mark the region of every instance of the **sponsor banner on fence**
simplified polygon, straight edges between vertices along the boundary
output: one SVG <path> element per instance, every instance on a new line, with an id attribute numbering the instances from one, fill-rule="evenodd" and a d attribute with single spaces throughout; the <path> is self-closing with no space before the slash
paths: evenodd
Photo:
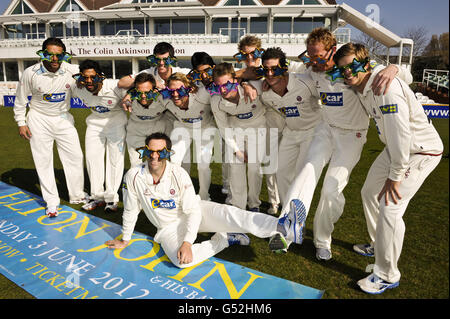
<path id="1" fill-rule="evenodd" d="M 268 299 L 321 298 L 324 292 L 319 290 L 263 273 L 214 257 L 192 267 L 181 269 L 174 266 L 169 260 L 158 243 L 151 237 L 141 233 L 135 232 L 128 246 L 122 249 L 111 250 L 104 245 L 105 241 L 121 237 L 121 226 L 94 216 L 81 212 L 63 205 L 57 218 L 48 218 L 45 214 L 45 204 L 40 197 L 0 181 L 0 273 L 36 297 L 48 299 L 177 299 Z"/>
<path id="2" fill-rule="evenodd" d="M 424 107 L 425 112 L 429 118 L 449 118 L 449 105 L 447 104 L 423 104 L 423 109 Z"/>

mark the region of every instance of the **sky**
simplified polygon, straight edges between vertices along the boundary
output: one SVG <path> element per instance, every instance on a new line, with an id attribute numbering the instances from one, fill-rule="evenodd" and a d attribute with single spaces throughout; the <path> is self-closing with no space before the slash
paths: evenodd
<path id="1" fill-rule="evenodd" d="M 369 16 L 373 11 L 374 4 L 379 8 L 379 16 L 385 27 L 392 32 L 400 36 L 410 27 L 419 26 L 423 26 L 428 30 L 430 39 L 433 34 L 440 34 L 449 31 L 449 0 L 335 0 L 339 4 L 345 3 L 362 13 Z M 3 13 L 11 0 L 0 0 L 0 13 Z"/>

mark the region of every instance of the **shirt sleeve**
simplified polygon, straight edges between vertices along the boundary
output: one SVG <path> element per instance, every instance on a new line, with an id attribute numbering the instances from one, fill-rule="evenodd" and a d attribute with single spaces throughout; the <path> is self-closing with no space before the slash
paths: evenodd
<path id="1" fill-rule="evenodd" d="M 386 95 L 378 97 L 376 101 L 381 101 L 378 106 L 381 110 L 382 114 L 382 118 L 387 149 L 391 160 L 389 174 L 389 179 L 396 181 L 402 181 L 405 173 L 408 167 L 410 152 L 411 138 L 411 134 L 409 122 L 409 107 L 398 80 L 394 79 L 391 85 L 392 86 Z"/>
<path id="2" fill-rule="evenodd" d="M 122 228 L 123 238 L 121 239 L 128 241 L 131 239 L 135 226 L 141 207 L 136 191 L 134 187 L 134 178 L 138 172 L 135 170 L 129 170 L 125 176 L 122 186 L 123 201 L 124 209 L 122 218 L 123 220 Z"/>
<path id="3" fill-rule="evenodd" d="M 211 109 L 216 122 L 216 124 L 223 139 L 228 146 L 235 152 L 239 151 L 239 148 L 235 140 L 231 137 L 226 135 L 226 128 L 230 127 L 228 123 L 228 117 L 227 113 L 219 109 L 220 97 L 214 95 L 211 99 Z"/>
<path id="4" fill-rule="evenodd" d="M 31 73 L 29 69 L 26 69 L 23 74 L 17 86 L 15 103 L 13 108 L 14 114 L 14 118 L 18 125 L 19 126 L 23 126 L 27 125 L 26 122 L 26 109 L 28 102 L 28 96 L 32 94 L 31 87 Z"/>

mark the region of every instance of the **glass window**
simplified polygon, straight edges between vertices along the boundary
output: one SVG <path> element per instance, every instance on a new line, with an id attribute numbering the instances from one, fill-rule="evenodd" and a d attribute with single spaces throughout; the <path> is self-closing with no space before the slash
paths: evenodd
<path id="1" fill-rule="evenodd" d="M 288 17 L 281 17 L 277 18 L 274 18 L 273 23 L 273 33 L 291 33 L 291 23 L 292 18 Z"/>
<path id="2" fill-rule="evenodd" d="M 228 28 L 228 18 L 216 18 L 212 20 L 212 32 L 213 34 L 217 34 L 220 33 L 220 29 L 223 28 Z"/>
<path id="3" fill-rule="evenodd" d="M 240 0 L 240 5 L 255 5 L 254 1 L 252 0 Z"/>
<path id="4" fill-rule="evenodd" d="M 88 22 L 86 21 L 82 21 L 80 24 L 80 32 L 81 36 L 89 36 L 88 27 Z M 90 21 L 89 24 L 90 32 L 90 36 L 94 36 L 95 34 L 95 23 L 94 21 Z"/>
<path id="5" fill-rule="evenodd" d="M 140 59 L 139 61 L 138 59 L 138 68 L 139 72 L 143 70 L 147 69 L 151 67 L 150 63 L 145 59 L 144 61 L 144 59 Z"/>
<path id="6" fill-rule="evenodd" d="M 5 80 L 4 77 L 3 66 L 3 62 L 0 62 L 0 81 L 4 81 Z"/>
<path id="7" fill-rule="evenodd" d="M 6 80 L 7 81 L 19 81 L 18 69 L 18 65 L 17 62 L 5 62 Z"/>
<path id="8" fill-rule="evenodd" d="M 39 60 L 24 60 L 23 62 L 24 66 L 24 70 L 25 69 L 39 62 Z"/>
<path id="9" fill-rule="evenodd" d="M 119 79 L 124 76 L 128 75 L 132 73 L 132 65 L 131 61 L 127 60 L 115 60 L 115 78 L 118 79 Z"/>
<path id="10" fill-rule="evenodd" d="M 304 4 L 307 5 L 315 5 L 320 3 L 316 0 L 304 0 Z"/>
<path id="11" fill-rule="evenodd" d="M 189 33 L 192 34 L 204 34 L 205 32 L 205 23 L 204 19 L 189 19 Z"/>
<path id="12" fill-rule="evenodd" d="M 114 21 L 100 21 L 100 34 L 103 35 L 115 35 L 115 30 Z"/>
<path id="13" fill-rule="evenodd" d="M 178 60 L 176 64 L 177 67 L 186 68 L 187 68 L 191 69 L 192 67 L 190 60 Z"/>
<path id="14" fill-rule="evenodd" d="M 299 5 L 303 4 L 303 0 L 291 0 L 286 4 L 289 5 Z"/>
<path id="15" fill-rule="evenodd" d="M 223 5 L 226 6 L 235 6 L 239 5 L 240 0 L 229 0 Z"/>
<path id="16" fill-rule="evenodd" d="M 170 34 L 170 19 L 155 19 L 154 24 L 155 35 L 156 34 Z"/>
<path id="17" fill-rule="evenodd" d="M 146 31 L 145 33 L 144 26 L 144 21 L 143 19 L 141 20 L 133 20 L 133 29 L 137 30 L 141 35 L 148 34 L 148 21 L 145 23 Z"/>
<path id="18" fill-rule="evenodd" d="M 325 18 L 313 18 L 312 28 L 324 27 L 325 23 Z"/>
<path id="19" fill-rule="evenodd" d="M 115 33 L 116 35 L 118 31 L 123 30 L 130 30 L 131 28 L 131 22 L 129 21 L 121 20 L 117 20 L 119 21 L 115 21 L 116 26 Z M 124 35 L 127 34 L 123 32 L 119 35 Z"/>
<path id="20" fill-rule="evenodd" d="M 309 33 L 312 31 L 313 27 L 313 23 L 311 18 L 294 18 L 293 27 L 293 32 L 296 33 Z"/>
<path id="21" fill-rule="evenodd" d="M 188 19 L 172 19 L 172 34 L 187 34 L 189 33 L 188 26 Z"/>
<path id="22" fill-rule="evenodd" d="M 104 74 L 105 74 L 106 78 L 113 78 L 112 69 L 112 60 L 97 60 L 98 64 L 99 62 L 100 67 Z"/>
<path id="23" fill-rule="evenodd" d="M 265 17 L 257 17 L 255 18 L 251 18 L 250 21 L 250 33 L 267 33 L 267 18 Z"/>
<path id="24" fill-rule="evenodd" d="M 50 35 L 53 37 L 63 37 L 63 24 L 61 23 L 50 23 Z"/>

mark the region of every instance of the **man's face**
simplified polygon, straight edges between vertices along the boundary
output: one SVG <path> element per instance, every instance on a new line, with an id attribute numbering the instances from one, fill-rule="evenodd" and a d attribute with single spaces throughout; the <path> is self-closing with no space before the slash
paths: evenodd
<path id="1" fill-rule="evenodd" d="M 236 83 L 236 81 L 232 76 L 231 74 L 226 74 L 216 78 L 214 81 L 215 84 L 219 86 L 227 84 L 227 82 L 234 83 Z M 221 96 L 226 99 L 233 98 L 236 96 L 237 92 L 238 91 L 227 91 L 226 88 L 222 87 L 220 89 Z"/>
<path id="2" fill-rule="evenodd" d="M 355 76 L 352 75 L 352 71 L 350 68 L 346 68 L 343 75 L 344 75 L 344 82 L 348 85 L 355 87 L 360 85 L 364 79 L 365 75 L 366 74 L 362 72 L 358 72 Z M 356 57 L 353 53 L 352 55 L 345 56 L 340 59 L 339 58 L 338 65 L 336 66 L 341 67 L 346 66 L 352 63 Z"/>
<path id="3" fill-rule="evenodd" d="M 242 49 L 243 52 L 247 54 L 247 59 L 243 62 L 245 63 L 247 67 L 256 67 L 261 65 L 261 58 L 254 59 L 253 55 L 249 53 L 251 53 L 257 49 L 256 46 L 244 46 Z"/>
<path id="4" fill-rule="evenodd" d="M 43 61 L 43 63 L 46 69 L 50 72 L 54 73 L 58 71 L 61 65 L 58 61 L 57 57 L 54 55 L 51 57 L 51 61 Z M 62 54 L 64 51 L 62 47 L 56 45 L 49 44 L 46 48 L 47 52 L 52 53 L 50 54 Z"/>
<path id="5" fill-rule="evenodd" d="M 196 67 L 196 71 L 201 72 L 201 79 L 202 83 L 206 86 L 211 82 L 211 76 L 210 78 L 206 72 L 207 70 L 212 68 L 211 65 L 207 64 L 201 64 L 203 65 L 199 65 Z"/>
<path id="6" fill-rule="evenodd" d="M 94 83 L 94 78 L 96 77 L 97 73 L 95 70 L 96 69 L 87 69 L 82 72 L 81 73 L 85 80 L 85 87 L 88 91 L 93 92 L 94 92 L 98 91 L 101 85 L 101 82 Z"/>
<path id="7" fill-rule="evenodd" d="M 151 82 L 147 81 L 147 82 L 140 83 L 136 85 L 136 90 L 140 91 L 141 92 L 149 92 L 153 90 L 153 86 Z M 140 101 L 138 100 L 141 105 L 145 106 L 149 106 L 153 101 L 154 100 L 148 100 L 145 94 L 143 94 L 141 95 L 141 99 Z"/>
<path id="8" fill-rule="evenodd" d="M 282 81 L 282 77 L 280 76 L 275 77 L 274 74 L 273 70 L 270 68 L 278 66 L 279 62 L 279 59 L 274 59 L 276 58 L 272 59 L 268 59 L 263 62 L 263 66 L 268 69 L 266 73 L 265 78 L 267 82 L 270 86 L 272 86 Z"/>
<path id="9" fill-rule="evenodd" d="M 159 73 L 164 73 L 168 72 L 169 68 L 171 68 L 171 66 L 170 65 L 166 66 L 163 59 L 169 57 L 169 52 L 162 54 L 155 54 L 155 57 L 159 59 L 160 59 L 158 65 L 157 64 L 157 69 Z"/>
<path id="10" fill-rule="evenodd" d="M 147 145 L 149 150 L 153 151 L 150 156 L 148 160 L 148 165 L 150 172 L 156 171 L 164 167 L 166 163 L 165 164 L 166 159 L 160 159 L 157 151 L 161 151 L 165 148 L 167 147 L 166 142 L 164 139 L 151 139 Z"/>
<path id="11" fill-rule="evenodd" d="M 180 97 L 179 93 L 176 91 L 174 91 L 171 99 L 176 106 L 179 107 L 183 106 L 183 105 L 189 98 L 188 96 Z M 170 81 L 168 88 L 172 90 L 176 90 L 184 86 L 184 84 L 182 81 L 174 80 L 175 81 Z"/>
<path id="12" fill-rule="evenodd" d="M 324 72 L 332 68 L 334 64 L 333 59 L 333 58 L 335 51 L 335 47 L 331 48 L 330 50 L 326 50 L 324 44 L 320 42 L 315 42 L 317 43 L 307 45 L 307 55 L 312 58 L 315 57 L 319 57 L 323 59 L 328 60 L 326 63 L 322 64 L 316 63 L 318 62 L 313 62 L 312 66 L 311 67 L 314 72 Z"/>

